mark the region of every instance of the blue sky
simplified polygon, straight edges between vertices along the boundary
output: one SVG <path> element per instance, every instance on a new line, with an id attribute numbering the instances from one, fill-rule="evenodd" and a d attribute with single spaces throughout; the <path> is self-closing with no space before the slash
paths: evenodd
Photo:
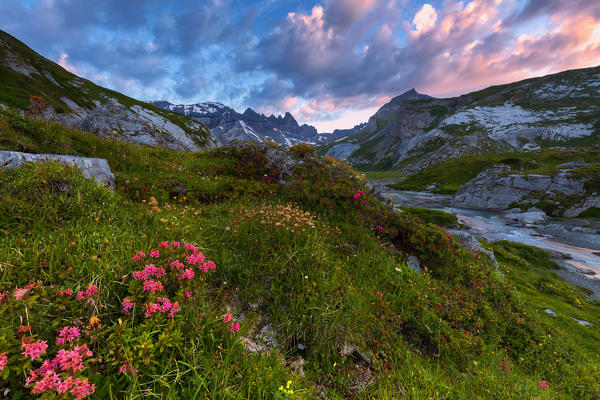
<path id="1" fill-rule="evenodd" d="M 291 111 L 301 123 L 313 124 L 322 132 L 351 126 L 364 121 L 389 99 L 411 88 L 435 96 L 455 95 L 492 85 L 563 70 L 600 64 L 600 0 L 491 0 L 418 2 L 406 0 L 266 0 L 248 1 L 232 0 L 170 1 L 148 0 L 0 0 L 0 28 L 9 32 L 49 59 L 94 82 L 142 100 L 164 99 L 176 103 L 220 101 L 242 112 L 247 106 L 269 114 Z"/>

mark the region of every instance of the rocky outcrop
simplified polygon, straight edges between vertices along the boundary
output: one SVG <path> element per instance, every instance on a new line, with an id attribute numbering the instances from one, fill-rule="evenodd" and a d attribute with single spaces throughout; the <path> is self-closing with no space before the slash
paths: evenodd
<path id="1" fill-rule="evenodd" d="M 334 157 L 343 160 L 348 158 L 353 152 L 359 148 L 359 146 L 354 144 L 348 143 L 342 143 L 334 146 L 327 151 L 326 155 Z"/>
<path id="2" fill-rule="evenodd" d="M 89 179 L 92 178 L 97 181 L 108 187 L 115 187 L 115 179 L 107 161 L 104 159 L 73 156 L 67 155 L 45 154 L 34 154 L 10 151 L 6 151 L 0 150 L 0 169 L 17 168 L 28 162 L 43 162 L 48 161 L 59 162 L 64 165 L 70 165 L 79 168 L 82 172 L 83 176 Z"/>
<path id="3" fill-rule="evenodd" d="M 511 205 L 521 203 L 534 205 L 543 202 L 557 205 L 557 216 L 574 217 L 592 207 L 600 207 L 600 194 L 586 192 L 585 179 L 573 177 L 572 170 L 567 169 L 551 175 L 501 172 L 496 169 L 481 172 L 478 176 L 461 187 L 452 201 L 452 205 L 456 207 L 498 211 L 507 210 Z M 529 215 L 514 216 L 526 222 L 530 219 L 539 219 L 539 215 Z M 570 199 L 568 205 L 564 205 L 564 199 Z"/>

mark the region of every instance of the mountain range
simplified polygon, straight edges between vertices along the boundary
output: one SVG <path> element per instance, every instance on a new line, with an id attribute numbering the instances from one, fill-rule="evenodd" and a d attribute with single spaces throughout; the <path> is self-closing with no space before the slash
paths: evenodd
<path id="1" fill-rule="evenodd" d="M 300 126 L 291 113 L 286 112 L 284 116 L 266 116 L 248 108 L 241 114 L 229 107 L 217 102 L 208 102 L 186 105 L 182 104 L 176 105 L 163 100 L 149 102 L 154 106 L 188 116 L 206 125 L 211 131 L 214 137 L 222 144 L 226 144 L 234 140 L 262 142 L 269 140 L 286 147 L 302 142 L 316 145 L 328 143 L 348 134 L 340 131 L 331 134 L 319 134 L 315 127 L 304 124 Z"/>
<path id="2" fill-rule="evenodd" d="M 436 98 L 422 94 L 412 89 L 393 99 L 378 110 L 361 129 L 336 142 L 322 146 L 320 152 L 350 161 L 354 165 L 364 168 L 393 169 L 412 174 L 430 165 L 461 156 L 494 153 L 530 151 L 550 147 L 586 146 L 600 143 L 600 66 L 582 69 L 572 70 L 504 85 L 493 86 L 479 91 L 451 98 Z"/>

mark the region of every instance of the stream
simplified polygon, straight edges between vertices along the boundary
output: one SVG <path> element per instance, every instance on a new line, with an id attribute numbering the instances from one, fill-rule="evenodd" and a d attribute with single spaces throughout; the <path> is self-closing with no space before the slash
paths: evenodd
<path id="1" fill-rule="evenodd" d="M 457 208 L 451 206 L 452 196 L 434 194 L 423 192 L 397 191 L 386 186 L 396 180 L 374 180 L 369 180 L 374 190 L 383 197 L 391 200 L 395 207 L 406 206 L 440 210 L 456 215 L 460 223 L 464 225 L 465 229 L 448 229 L 451 233 L 461 236 L 469 236 L 493 242 L 504 240 L 535 246 L 548 251 L 562 268 L 556 272 L 568 283 L 589 289 L 593 292 L 591 299 L 600 300 L 600 233 L 600 221 L 577 219 L 549 219 L 546 223 L 523 225 L 505 218 L 502 212 Z"/>

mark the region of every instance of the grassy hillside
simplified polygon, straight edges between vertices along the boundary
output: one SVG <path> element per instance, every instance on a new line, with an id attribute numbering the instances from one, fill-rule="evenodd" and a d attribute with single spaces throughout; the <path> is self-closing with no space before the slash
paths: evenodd
<path id="1" fill-rule="evenodd" d="M 0 380 L 14 398 L 42 395 L 52 397 L 67 386 L 67 399 L 92 392 L 96 398 L 137 397 L 239 399 L 245 398 L 418 399 L 599 399 L 600 307 L 587 301 L 585 293 L 564 283 L 552 271 L 553 265 L 544 253 L 508 243 L 494 244 L 504 278 L 497 274 L 485 255 L 466 250 L 446 231 L 410 215 L 392 213 L 364 189 L 362 178 L 347 166 L 331 159 L 311 160 L 296 168 L 286 187 L 273 183 L 274 172 L 259 150 L 251 146 L 241 150 L 226 148 L 204 153 L 178 153 L 108 141 L 45 121 L 33 120 L 9 110 L 0 112 L 0 148 L 107 158 L 117 180 L 115 192 L 85 180 L 77 170 L 52 164 L 33 164 L 17 170 L 0 170 Z M 418 257 L 425 271 L 419 275 L 405 264 L 408 254 Z M 594 327 L 578 326 L 573 317 L 592 322 Z M 548 306 L 559 314 L 555 318 L 542 311 Z"/>
<path id="2" fill-rule="evenodd" d="M 422 191 L 431 184 L 435 186 L 433 192 L 444 194 L 455 194 L 460 187 L 477 176 L 480 172 L 499 164 L 510 166 L 514 172 L 525 173 L 535 173 L 552 174 L 562 169 L 556 166 L 560 164 L 576 161 L 582 161 L 593 165 L 580 169 L 579 173 L 592 177 L 596 175 L 600 156 L 600 146 L 587 147 L 568 149 L 561 148 L 519 153 L 490 154 L 473 156 L 465 156 L 448 160 L 438 164 L 430 166 L 419 172 L 392 186 L 400 190 L 413 190 Z"/>
<path id="3" fill-rule="evenodd" d="M 30 96 L 38 96 L 55 109 L 58 113 L 71 113 L 71 109 L 66 101 L 70 100 L 79 107 L 89 110 L 95 107 L 95 103 L 105 103 L 111 99 L 115 99 L 124 106 L 129 107 L 138 105 L 155 113 L 167 119 L 181 128 L 202 138 L 207 138 L 210 133 L 207 128 L 200 124 L 200 128 L 193 128 L 197 123 L 190 118 L 170 111 L 164 110 L 147 103 L 134 99 L 112 90 L 101 87 L 66 70 L 55 63 L 41 56 L 23 43 L 0 29 L 0 103 L 26 110 L 30 105 Z"/>

